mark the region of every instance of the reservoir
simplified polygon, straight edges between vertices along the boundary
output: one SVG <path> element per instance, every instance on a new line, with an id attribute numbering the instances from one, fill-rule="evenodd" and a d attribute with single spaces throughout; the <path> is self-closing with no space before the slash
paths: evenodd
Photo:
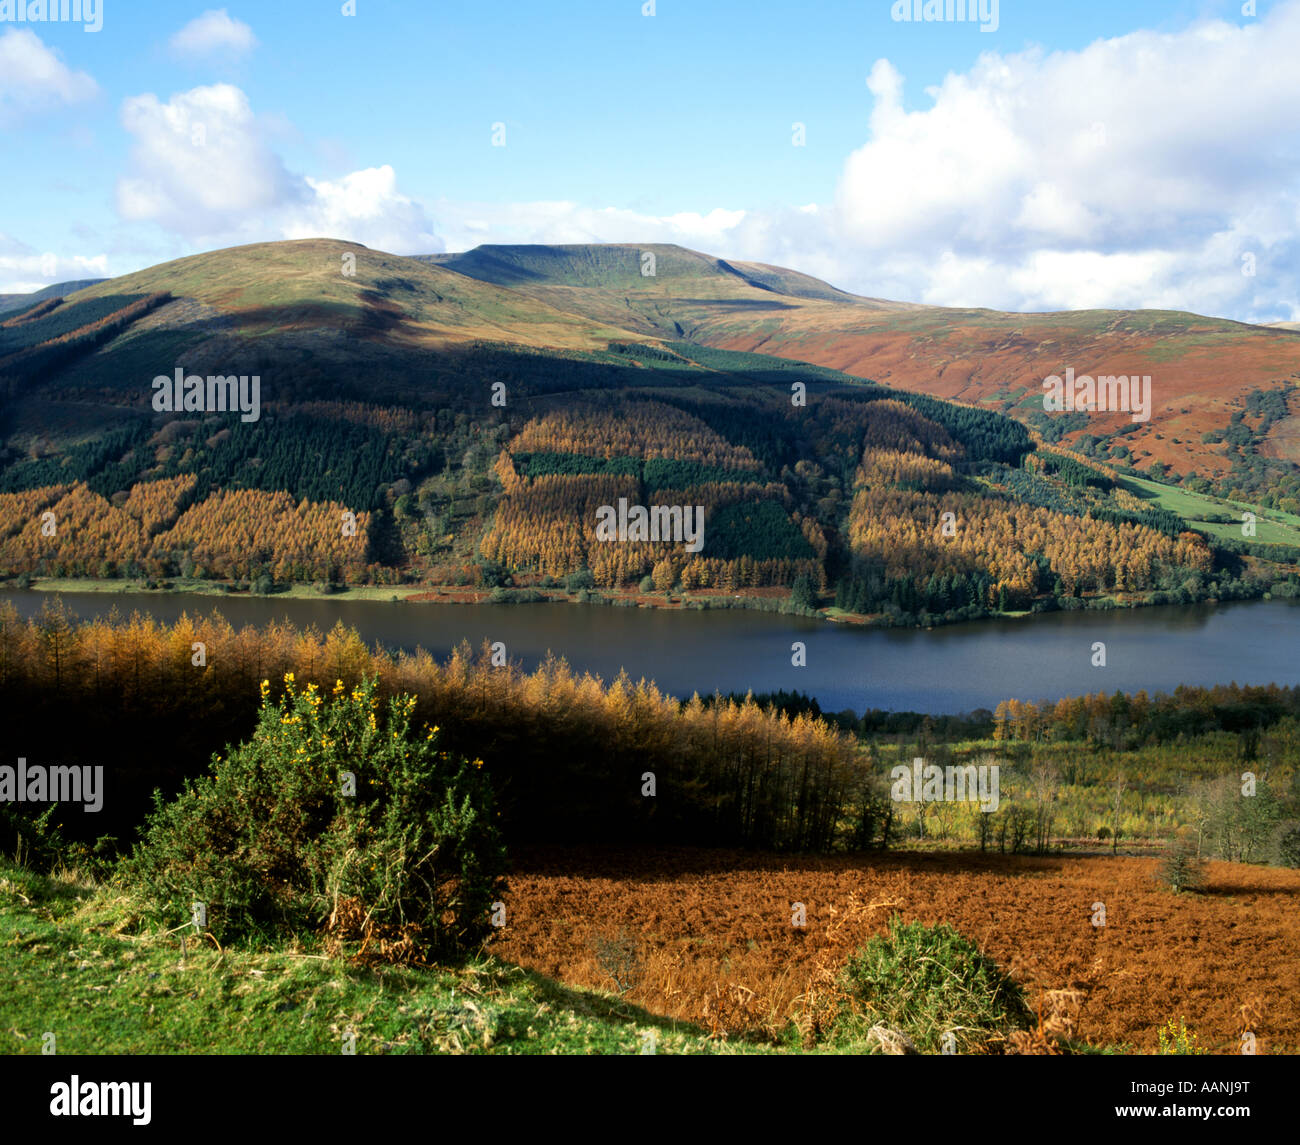
<path id="1" fill-rule="evenodd" d="M 623 668 L 635 679 L 650 678 L 670 694 L 797 690 L 813 695 L 826 711 L 881 709 L 948 714 L 995 707 L 1002 699 L 1041 700 L 1101 691 L 1171 691 L 1180 684 L 1300 684 L 1300 603 L 1280 600 L 1047 614 L 964 623 L 930 630 L 862 628 L 816 620 L 743 610 L 677 610 L 573 604 L 480 605 L 169 594 L 50 593 L 15 590 L 0 594 L 28 617 L 57 595 L 80 617 L 139 611 L 164 621 L 219 610 L 237 627 L 281 620 L 326 631 L 340 620 L 370 643 L 405 649 L 425 648 L 440 659 L 462 640 L 504 642 L 508 657 L 531 669 L 550 652 L 609 681 Z M 1095 643 L 1105 644 L 1105 667 L 1093 667 Z M 806 666 L 793 665 L 795 642 L 803 643 Z"/>

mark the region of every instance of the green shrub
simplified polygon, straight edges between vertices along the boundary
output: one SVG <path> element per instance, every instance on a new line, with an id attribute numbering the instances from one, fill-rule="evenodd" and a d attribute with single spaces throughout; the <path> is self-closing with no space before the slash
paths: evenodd
<path id="1" fill-rule="evenodd" d="M 964 1052 L 984 1050 L 1011 1030 L 1028 1026 L 1031 1016 L 1023 991 L 971 942 L 946 923 L 928 927 L 920 922 L 904 923 L 897 914 L 890 919 L 888 934 L 872 938 L 848 961 L 840 984 L 858 1005 L 842 1019 L 841 1036 L 859 1037 L 876 1022 L 908 1036 L 922 1052 L 942 1052 L 945 1033 L 952 1032 L 956 1048 Z"/>
<path id="2" fill-rule="evenodd" d="M 584 568 L 569 575 L 565 581 L 567 589 L 571 592 L 583 590 L 592 590 L 595 586 L 594 574 L 588 569 Z"/>
<path id="3" fill-rule="evenodd" d="M 1200 889 L 1205 883 L 1205 865 L 1195 846 L 1187 839 L 1179 838 L 1172 844 L 1162 860 L 1158 874 L 1158 879 L 1175 892 Z"/>
<path id="4" fill-rule="evenodd" d="M 496 827 L 491 791 L 480 760 L 470 762 L 437 749 L 436 728 L 412 735 L 413 696 L 394 697 L 382 712 L 373 679 L 347 693 L 339 680 L 327 699 L 313 683 L 298 691 L 288 672 L 283 695 L 275 702 L 265 680 L 257 726 L 250 740 L 211 761 L 208 775 L 188 783 L 176 800 L 165 804 L 158 793 L 142 842 L 121 869 L 125 878 L 138 884 L 173 926 L 190 917 L 192 902 L 206 903 L 208 926 L 217 939 L 275 939 L 329 925 L 340 938 L 362 937 L 339 920 L 364 920 L 365 936 L 397 942 L 428 957 L 451 958 L 468 952 L 488 934 L 490 906 L 504 891 L 505 852 Z M 356 794 L 347 794 L 350 772 Z"/>

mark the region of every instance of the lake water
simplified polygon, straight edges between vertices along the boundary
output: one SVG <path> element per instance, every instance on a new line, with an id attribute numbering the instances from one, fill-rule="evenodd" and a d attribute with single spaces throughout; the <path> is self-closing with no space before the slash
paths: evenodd
<path id="1" fill-rule="evenodd" d="M 961 624 L 928 631 L 854 628 L 822 621 L 745 611 L 682 611 L 568 604 L 504 605 L 400 604 L 376 601 L 310 600 L 143 594 L 64 593 L 64 602 L 83 618 L 107 613 L 115 604 L 125 615 L 136 609 L 170 622 L 184 610 L 195 616 L 217 608 L 236 626 L 282 619 L 327 630 L 337 619 L 393 649 L 423 647 L 440 657 L 460 642 L 505 641 L 509 657 L 533 668 L 549 651 L 608 680 L 625 667 L 633 678 L 648 677 L 673 694 L 798 689 L 816 697 L 825 711 L 880 709 L 951 713 L 994 707 L 1001 699 L 1048 700 L 1095 691 L 1168 691 L 1180 684 L 1300 684 L 1300 603 L 1282 600 L 1045 615 Z M 52 594 L 14 590 L 0 595 L 32 616 Z M 793 667 L 791 644 L 805 643 L 807 667 Z M 1106 643 L 1106 667 L 1092 667 L 1093 643 Z"/>

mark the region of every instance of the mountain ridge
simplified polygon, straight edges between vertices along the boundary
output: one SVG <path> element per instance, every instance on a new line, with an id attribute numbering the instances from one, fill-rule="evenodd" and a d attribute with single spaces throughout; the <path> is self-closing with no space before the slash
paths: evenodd
<path id="1" fill-rule="evenodd" d="M 850 294 L 799 272 L 723 259 L 668 244 L 572 244 L 561 246 L 493 246 L 428 257 L 450 269 L 489 280 L 506 275 L 501 266 L 522 267 L 510 287 L 570 312 L 633 326 L 642 336 L 684 339 L 717 348 L 760 353 L 808 362 L 911 391 L 999 409 L 1072 447 L 1095 437 L 1122 459 L 1157 476 L 1165 471 L 1220 482 L 1230 479 L 1236 460 L 1204 436 L 1227 431 L 1256 391 L 1287 389 L 1300 378 L 1300 333 L 1280 325 L 1264 326 L 1180 311 L 1147 309 L 1014 312 L 893 302 Z M 1042 409 L 1042 382 L 1069 367 L 1079 374 L 1151 375 L 1156 407 L 1151 423 L 1135 426 L 1124 412 L 1095 412 L 1070 421 L 1055 420 Z M 1279 418 L 1270 423 L 1254 452 L 1279 459 L 1300 461 L 1298 425 Z M 620 259 L 623 272 L 613 280 L 572 271 Z M 634 258 L 638 251 L 670 254 L 656 260 L 655 275 L 636 274 Z M 533 269 L 546 262 L 549 274 Z"/>

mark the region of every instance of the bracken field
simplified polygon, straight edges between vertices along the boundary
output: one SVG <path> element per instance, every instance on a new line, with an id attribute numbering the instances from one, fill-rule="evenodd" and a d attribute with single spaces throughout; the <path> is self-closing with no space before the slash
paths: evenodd
<path id="1" fill-rule="evenodd" d="M 884 929 L 890 913 L 929 924 L 948 921 L 1023 985 L 1040 1014 L 1066 991 L 1075 1038 L 1100 1046 L 1154 1053 L 1160 1027 L 1181 1017 L 1211 1053 L 1239 1053 L 1241 1032 L 1253 1030 L 1260 1054 L 1295 1053 L 1300 1045 L 1300 966 L 1294 955 L 1300 932 L 1300 872 L 1211 862 L 1204 894 L 1177 896 L 1155 883 L 1156 860 L 1105 856 L 1058 858 L 943 853 L 805 857 L 713 850 L 623 851 L 550 849 L 519 852 L 510 881 L 507 925 L 490 948 L 496 955 L 575 986 L 619 992 L 630 1002 L 662 1015 L 700 1024 L 716 1036 L 776 1038 L 794 1028 L 809 1044 L 823 1031 L 839 999 L 835 978 L 856 947 Z M 796 902 L 806 906 L 806 927 L 791 925 Z M 1105 926 L 1093 926 L 1094 903 L 1105 904 Z"/>

